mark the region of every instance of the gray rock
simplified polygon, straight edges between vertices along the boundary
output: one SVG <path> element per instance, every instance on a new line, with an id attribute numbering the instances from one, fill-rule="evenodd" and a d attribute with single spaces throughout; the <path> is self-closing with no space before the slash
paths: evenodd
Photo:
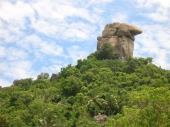
<path id="1" fill-rule="evenodd" d="M 121 55 L 119 56 L 129 57 L 133 57 L 134 43 L 135 38 L 134 37 L 135 35 L 143 33 L 141 32 L 143 31 L 139 28 L 135 26 L 123 23 L 116 22 L 116 23 L 111 24 L 107 24 L 104 29 L 102 33 L 102 36 L 98 37 L 97 38 L 98 42 L 97 43 L 97 50 L 98 50 L 102 47 L 104 43 L 108 43 L 112 45 L 114 48 L 114 53 L 117 53 Z"/>
<path id="2" fill-rule="evenodd" d="M 105 115 L 102 115 L 99 113 L 98 115 L 93 117 L 94 121 L 99 123 L 103 123 L 109 118 Z"/>

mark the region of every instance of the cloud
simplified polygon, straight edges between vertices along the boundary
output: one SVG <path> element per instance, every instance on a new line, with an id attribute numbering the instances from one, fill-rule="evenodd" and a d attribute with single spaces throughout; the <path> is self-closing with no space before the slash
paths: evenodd
<path id="1" fill-rule="evenodd" d="M 0 47 L 0 58 L 3 58 L 5 55 L 5 48 L 1 46 Z"/>
<path id="2" fill-rule="evenodd" d="M 0 21 L 2 25 L 0 25 L 0 40 L 2 40 L 0 43 L 1 45 L 3 40 L 4 41 L 7 43 L 11 43 L 17 41 L 17 40 L 22 33 L 19 29 L 20 28 L 14 25 L 8 24 L 7 24 L 0 19 Z"/>
<path id="3" fill-rule="evenodd" d="M 39 51 L 45 54 L 57 56 L 62 56 L 63 54 L 62 55 L 63 51 L 62 47 L 57 45 L 54 43 L 49 43 L 45 42 L 40 44 L 40 48 Z"/>
<path id="4" fill-rule="evenodd" d="M 6 87 L 12 85 L 12 83 L 7 80 L 1 79 L 0 77 L 0 86 Z"/>
<path id="5" fill-rule="evenodd" d="M 52 23 L 55 23 L 64 22 L 67 17 L 79 17 L 86 20 L 90 22 L 94 22 L 95 21 L 91 16 L 91 14 L 89 10 L 85 8 L 82 7 L 80 9 L 77 5 L 75 8 L 74 3 L 75 2 L 69 1 L 67 0 L 62 2 L 56 1 L 43 0 L 41 1 L 37 1 L 36 3 L 32 3 L 32 5 L 34 9 L 37 13 L 37 19 L 44 20 L 44 19 L 48 19 L 48 21 L 55 21 Z M 81 4 L 79 5 L 81 6 Z"/>
<path id="6" fill-rule="evenodd" d="M 69 38 L 70 39 L 76 40 L 74 39 L 83 40 L 88 40 L 95 37 L 94 36 L 92 33 L 94 33 L 97 28 L 94 26 L 92 26 L 88 24 L 80 22 L 75 22 L 77 23 L 73 23 L 66 25 L 68 26 L 67 28 L 63 33 L 64 36 Z"/>
<path id="7" fill-rule="evenodd" d="M 169 65 L 170 61 L 170 57 L 167 55 L 170 55 L 166 53 L 170 51 L 169 50 L 159 49 L 156 51 L 159 52 L 159 56 L 158 54 L 154 60 L 154 63 L 159 66 L 165 69 L 166 68 L 170 69 L 170 63 Z"/>
<path id="8" fill-rule="evenodd" d="M 79 7 L 80 6 L 87 2 L 77 1 L 76 2 L 70 1 L 61 2 L 57 1 L 57 3 L 53 1 L 42 0 L 44 1 L 37 1 L 37 2 L 32 4 L 32 5 L 34 9 L 37 13 L 37 17 L 35 21 L 31 23 L 31 27 L 36 30 L 36 31 L 44 34 L 50 36 L 54 36 L 57 38 L 73 39 L 74 37 L 74 40 L 78 39 L 82 40 L 87 40 L 91 38 L 92 32 L 93 34 L 96 29 L 94 27 L 94 23 L 95 23 L 101 20 L 100 19 L 98 15 L 99 10 L 98 8 L 98 11 L 93 10 L 91 10 L 95 12 L 91 12 L 87 7 L 86 9 L 87 6 Z M 92 3 L 102 3 L 100 2 L 96 2 L 92 1 L 87 3 L 89 7 Z M 75 6 L 77 2 L 81 2 L 79 5 Z"/>
<path id="9" fill-rule="evenodd" d="M 33 17 L 34 15 L 34 11 L 31 6 L 31 5 L 22 1 L 17 1 L 16 4 L 13 4 L 7 1 L 3 1 L 2 3 L 1 1 L 0 8 L 0 17 L 5 21 L 8 23 L 17 23 L 18 25 L 23 27 L 24 28 L 25 17 Z"/>
<path id="10" fill-rule="evenodd" d="M 5 57 L 6 59 L 11 61 L 18 60 L 23 60 L 27 58 L 28 56 L 28 54 L 24 51 L 17 48 L 11 47 L 10 47 L 6 49 L 5 54 L 6 54 Z"/>
<path id="11" fill-rule="evenodd" d="M 76 46 L 72 46 L 69 48 L 67 50 L 68 53 L 70 58 L 72 59 L 72 63 L 75 64 L 76 63 L 78 59 L 82 59 L 86 57 L 88 56 L 86 55 L 90 54 L 86 51 L 82 51 L 84 50 L 80 49 L 80 47 L 75 45 Z"/>
<path id="12" fill-rule="evenodd" d="M 112 16 L 113 18 L 112 17 L 112 22 L 127 22 L 128 16 L 126 14 L 122 13 L 117 13 Z"/>
<path id="13" fill-rule="evenodd" d="M 166 22 L 170 21 L 169 16 L 170 16 L 170 12 L 168 8 L 158 7 L 156 7 L 158 8 L 153 11 L 149 11 L 149 13 L 147 12 L 148 13 L 144 12 L 146 13 L 141 13 L 142 16 L 146 16 L 148 18 L 152 19 L 153 21 L 160 22 Z"/>
<path id="14" fill-rule="evenodd" d="M 170 33 L 170 29 L 163 25 L 157 24 L 143 25 L 142 23 L 141 27 L 139 24 L 138 27 L 139 25 L 141 29 L 142 27 L 143 32 L 140 36 L 139 34 L 138 37 L 136 41 L 135 42 L 135 55 L 140 56 L 149 57 L 153 57 L 154 59 L 154 63 L 159 66 L 166 69 L 170 69 L 170 59 L 169 55 L 170 47 L 169 42 L 170 44 L 170 37 L 168 33 Z"/>
<path id="15" fill-rule="evenodd" d="M 58 30 L 59 32 L 57 24 L 50 23 L 50 21 L 41 20 L 37 20 L 31 24 L 31 27 L 34 29 L 38 32 L 42 33 L 48 36 L 54 36 L 57 32 Z"/>
<path id="16" fill-rule="evenodd" d="M 80 0 L 75 2 L 72 0 L 71 1 L 67 0 L 62 1 L 44 0 L 38 1 L 40 0 L 34 0 L 27 2 L 21 1 L 17 1 L 13 2 L 14 3 L 7 1 L 1 2 L 0 9 L 0 33 L 2 33 L 0 37 L 4 39 L 5 39 L 6 42 L 10 42 L 17 41 L 29 31 L 30 32 L 34 33 L 34 30 L 39 33 L 41 33 L 47 36 L 58 38 L 72 39 L 75 38 L 74 40 L 79 39 L 87 40 L 94 36 L 88 36 L 95 32 L 96 28 L 93 27 L 95 27 L 95 23 L 97 23 L 101 24 L 102 20 L 100 16 L 105 10 L 103 5 L 114 1 L 109 0 L 103 1 L 101 1 L 89 0 L 91 1 L 82 1 Z M 78 25 L 74 25 L 77 23 L 78 21 Z M 81 27 L 77 26 L 81 25 Z M 86 29 L 88 28 L 89 30 Z"/>
<path id="17" fill-rule="evenodd" d="M 51 74 L 53 73 L 57 73 L 60 72 L 61 68 L 67 65 L 53 65 L 48 67 L 47 66 L 42 68 L 43 73 L 44 72 L 47 72 Z"/>
<path id="18" fill-rule="evenodd" d="M 155 21 L 161 22 L 165 22 L 170 20 L 169 17 L 170 16 L 169 11 L 170 13 L 169 9 L 160 7 L 157 9 L 156 10 L 156 11 L 152 13 L 148 14 L 145 14 L 145 15 Z"/>
<path id="19" fill-rule="evenodd" d="M 28 56 L 28 54 L 23 50 L 16 47 L 10 47 L 0 46 L 0 58 L 4 58 L 2 59 L 10 61 L 19 60 L 23 60 L 27 58 Z"/>
<path id="20" fill-rule="evenodd" d="M 152 7 L 156 4 L 157 4 L 163 7 L 170 7 L 170 1 L 166 0 L 148 0 L 150 1 L 146 0 L 135 0 L 138 2 L 138 6 L 141 7 L 151 8 Z"/>
<path id="21" fill-rule="evenodd" d="M 34 73 L 35 72 L 31 71 L 31 66 L 32 66 L 31 62 L 27 61 L 15 61 L 13 62 L 8 63 L 6 62 L 1 62 L 0 67 L 1 67 L 0 70 L 3 75 L 3 76 L 8 77 L 12 79 L 17 79 L 24 78 L 28 77 L 26 78 L 30 77 L 31 74 L 33 77 Z"/>
<path id="22" fill-rule="evenodd" d="M 39 36 L 35 35 L 30 35 L 26 37 L 25 37 L 21 40 L 17 42 L 17 45 L 20 46 L 29 52 L 29 53 L 34 54 L 38 54 L 37 58 L 41 58 L 44 55 L 59 56 L 64 56 L 63 52 L 63 48 L 55 43 L 53 42 L 47 42 L 42 40 Z"/>
<path id="23" fill-rule="evenodd" d="M 160 22 L 168 22 L 170 21 L 169 16 L 170 18 L 170 1 L 164 0 L 148 0 L 150 1 L 144 0 L 136 0 L 138 4 L 137 3 L 138 7 L 145 8 L 149 11 L 146 11 L 146 10 L 141 13 L 141 15 L 146 16 L 148 18 L 152 19 L 153 21 Z"/>

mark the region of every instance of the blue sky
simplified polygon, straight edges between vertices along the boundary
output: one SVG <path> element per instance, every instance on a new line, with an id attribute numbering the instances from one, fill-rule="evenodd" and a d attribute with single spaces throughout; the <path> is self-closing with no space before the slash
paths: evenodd
<path id="1" fill-rule="evenodd" d="M 135 25 L 142 29 L 143 33 L 139 35 L 135 36 L 134 57 L 152 57 L 154 60 L 154 64 L 165 69 L 170 69 L 170 1 L 168 0 L 100 0 L 0 0 L 0 86 L 10 86 L 15 79 L 29 78 L 30 77 L 36 79 L 37 75 L 42 72 L 46 72 L 50 74 L 59 72 L 61 67 L 65 67 L 69 64 L 75 65 L 78 59 L 83 59 L 96 50 L 97 40 L 97 36 L 101 36 L 104 25 L 115 22 L 122 22 Z"/>

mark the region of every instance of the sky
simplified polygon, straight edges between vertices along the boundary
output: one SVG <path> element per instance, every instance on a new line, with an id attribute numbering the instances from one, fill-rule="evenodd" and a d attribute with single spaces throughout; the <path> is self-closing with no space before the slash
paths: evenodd
<path id="1" fill-rule="evenodd" d="M 97 37 L 101 35 L 106 24 L 117 22 L 122 22 L 137 26 L 142 29 L 143 33 L 135 36 L 134 49 L 134 57 L 153 57 L 153 63 L 164 69 L 170 70 L 170 0 L 0 0 L 0 86 L 4 87 L 12 85 L 13 81 L 16 79 L 33 78 L 35 79 L 42 71 L 51 74 L 60 72 L 61 67 L 65 67 L 69 64 L 76 65 L 78 59 L 85 59 L 91 53 L 96 51 L 97 41 Z"/>

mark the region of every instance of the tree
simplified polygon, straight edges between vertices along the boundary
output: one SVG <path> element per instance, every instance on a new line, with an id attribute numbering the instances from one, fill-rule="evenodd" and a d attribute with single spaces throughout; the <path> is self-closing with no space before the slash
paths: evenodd
<path id="1" fill-rule="evenodd" d="M 68 78 L 66 77 L 73 76 L 80 77 L 81 74 L 80 73 L 79 69 L 77 69 L 77 68 L 70 65 L 69 65 L 65 68 L 61 68 L 61 71 L 58 76 L 59 76 L 59 80 L 62 76 L 62 78 Z"/>
<path id="2" fill-rule="evenodd" d="M 15 80 L 13 81 L 13 85 L 18 86 L 26 90 L 27 89 L 29 89 L 32 84 L 33 81 L 32 78 L 25 78 L 27 79 Z"/>
<path id="3" fill-rule="evenodd" d="M 108 43 L 104 43 L 101 49 L 95 52 L 94 55 L 98 60 L 109 59 L 117 59 L 119 55 L 118 54 L 114 54 L 113 51 L 114 51 L 114 47 Z"/>
<path id="4" fill-rule="evenodd" d="M 52 111 L 48 108 L 46 109 L 45 109 L 41 115 L 41 118 L 39 120 L 39 125 L 42 127 L 56 127 L 57 125 L 55 122 L 56 117 L 57 117 L 53 111 Z"/>
<path id="5" fill-rule="evenodd" d="M 79 91 L 80 93 L 81 88 L 83 85 L 82 80 L 81 82 L 80 78 L 74 76 L 70 76 L 65 79 L 62 79 L 60 80 L 61 86 L 62 95 L 69 97 L 67 96 L 75 96 Z"/>
<path id="6" fill-rule="evenodd" d="M 37 76 L 37 79 L 48 79 L 49 78 L 49 74 L 48 73 L 44 73 L 42 72 L 41 74 Z"/>

